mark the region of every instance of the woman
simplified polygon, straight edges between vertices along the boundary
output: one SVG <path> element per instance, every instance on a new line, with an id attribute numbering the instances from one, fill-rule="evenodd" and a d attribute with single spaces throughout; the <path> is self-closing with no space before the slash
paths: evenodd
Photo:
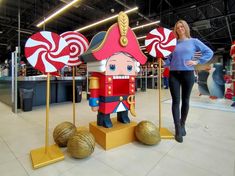
<path id="1" fill-rule="evenodd" d="M 175 25 L 174 30 L 177 39 L 177 43 L 176 47 L 174 51 L 165 61 L 165 65 L 170 66 L 169 86 L 172 98 L 172 111 L 175 127 L 175 140 L 181 143 L 183 142 L 183 138 L 186 134 L 185 127 L 185 121 L 186 121 L 189 109 L 189 101 L 192 88 L 195 80 L 194 71 L 194 66 L 198 64 L 203 64 L 207 62 L 211 59 L 213 55 L 213 51 L 200 41 L 195 38 L 191 38 L 190 34 L 190 30 L 187 22 L 183 20 L 179 20 Z M 199 52 L 201 53 L 200 57 L 195 57 L 195 53 Z M 179 108 L 180 102 L 181 97 L 182 104 L 181 109 L 181 113 Z M 180 93 L 180 88 L 181 90 L 181 96 Z"/>

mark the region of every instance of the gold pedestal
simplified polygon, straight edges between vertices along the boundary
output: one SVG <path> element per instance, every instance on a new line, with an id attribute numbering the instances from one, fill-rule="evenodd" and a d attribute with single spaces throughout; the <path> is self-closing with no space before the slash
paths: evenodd
<path id="1" fill-rule="evenodd" d="M 160 128 L 160 133 L 161 139 L 174 139 L 174 135 L 171 133 L 173 132 L 171 132 L 166 128 Z"/>
<path id="2" fill-rule="evenodd" d="M 87 127 L 83 126 L 79 126 L 81 127 L 77 127 L 77 132 L 82 131 L 89 131 Z"/>
<path id="3" fill-rule="evenodd" d="M 127 124 L 125 124 L 118 122 L 116 118 L 112 118 L 113 127 L 111 128 L 105 128 L 101 126 L 97 126 L 97 122 L 92 122 L 89 124 L 89 128 L 90 132 L 94 135 L 95 138 L 97 143 L 102 146 L 105 150 L 111 149 L 122 145 L 127 144 L 136 140 L 135 133 L 134 135 L 134 130 L 137 124 L 138 123 L 134 122 L 133 121 Z"/>
<path id="4" fill-rule="evenodd" d="M 40 148 L 33 150 L 30 152 L 32 163 L 33 168 L 35 169 L 51 164 L 64 159 L 64 155 L 56 144 L 47 147 L 47 151 L 46 152 L 45 147 Z"/>

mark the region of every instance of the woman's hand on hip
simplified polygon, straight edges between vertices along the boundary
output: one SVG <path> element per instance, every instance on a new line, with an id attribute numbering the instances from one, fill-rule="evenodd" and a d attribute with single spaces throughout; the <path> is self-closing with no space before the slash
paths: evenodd
<path id="1" fill-rule="evenodd" d="M 189 66 L 194 66 L 198 64 L 198 61 L 188 60 L 190 61 L 186 61 L 186 65 Z"/>

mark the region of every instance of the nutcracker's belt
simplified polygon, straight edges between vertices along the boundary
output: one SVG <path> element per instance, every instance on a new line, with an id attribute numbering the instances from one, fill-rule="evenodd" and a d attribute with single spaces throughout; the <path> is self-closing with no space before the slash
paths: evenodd
<path id="1" fill-rule="evenodd" d="M 100 100 L 98 101 L 106 103 L 107 102 L 115 102 L 120 101 L 127 100 L 128 96 L 116 96 L 108 97 L 100 96 Z"/>

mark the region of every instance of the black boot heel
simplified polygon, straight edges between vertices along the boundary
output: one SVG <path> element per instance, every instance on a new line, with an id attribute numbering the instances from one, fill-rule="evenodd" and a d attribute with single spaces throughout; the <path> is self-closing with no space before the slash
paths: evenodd
<path id="1" fill-rule="evenodd" d="M 185 125 L 181 125 L 181 128 L 182 136 L 186 136 L 186 134 Z"/>
<path id="2" fill-rule="evenodd" d="M 175 125 L 175 139 L 177 142 L 182 143 L 183 141 L 183 139 L 181 127 L 180 125 Z"/>

